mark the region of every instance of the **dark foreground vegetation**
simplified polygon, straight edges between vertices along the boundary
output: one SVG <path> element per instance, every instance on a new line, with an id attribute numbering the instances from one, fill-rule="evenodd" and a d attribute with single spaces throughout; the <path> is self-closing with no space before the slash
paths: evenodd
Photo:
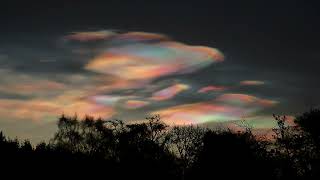
<path id="1" fill-rule="evenodd" d="M 278 126 L 274 131 L 274 139 L 270 140 L 255 137 L 250 128 L 237 132 L 230 130 L 212 130 L 191 126 L 169 127 L 163 123 L 158 116 L 147 118 L 146 123 L 132 124 L 126 124 L 119 120 L 109 121 L 87 117 L 81 121 L 74 117 L 61 116 L 58 122 L 58 130 L 49 143 L 40 143 L 33 147 L 29 141 L 22 142 L 6 138 L 1 132 L 0 137 L 0 148 L 1 176 L 9 175 L 10 179 L 16 176 L 25 177 L 34 177 L 38 176 L 44 179 L 56 178 L 63 179 L 68 177 L 74 179 L 80 178 L 101 179 L 200 179 L 228 179 L 232 178 L 241 179 L 320 179 L 320 110 L 313 109 L 295 118 L 296 126 L 288 126 L 284 116 L 274 116 Z"/>

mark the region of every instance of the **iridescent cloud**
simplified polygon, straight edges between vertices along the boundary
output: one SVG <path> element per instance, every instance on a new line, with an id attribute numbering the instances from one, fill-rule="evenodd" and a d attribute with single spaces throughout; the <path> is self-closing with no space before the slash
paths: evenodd
<path id="1" fill-rule="evenodd" d="M 177 95 L 179 93 L 188 89 L 189 89 L 189 86 L 185 84 L 176 84 L 161 90 L 154 93 L 153 94 L 151 98 L 152 100 L 161 101 L 170 99 Z"/>
<path id="2" fill-rule="evenodd" d="M 126 41 L 168 41 L 171 39 L 167 36 L 162 34 L 151 33 L 143 32 L 126 32 L 128 33 L 119 34 L 115 39 L 119 41 L 119 40 Z"/>
<path id="3" fill-rule="evenodd" d="M 68 115 L 72 115 L 76 114 L 81 117 L 88 115 L 96 117 L 102 117 L 106 118 L 110 117 L 115 113 L 113 108 L 92 103 L 85 101 L 76 101 L 65 103 L 58 102 L 54 100 L 43 100 L 39 99 L 26 101 L 18 100 L 10 100 L 0 99 L 0 115 L 3 117 L 10 117 L 16 119 L 37 121 L 49 119 L 54 119 L 58 116 L 63 113 Z"/>
<path id="4" fill-rule="evenodd" d="M 171 125 L 180 125 L 199 124 L 209 122 L 219 122 L 230 121 L 237 117 L 241 114 L 243 110 L 236 107 L 221 105 L 215 104 L 211 102 L 204 102 L 202 103 L 197 103 L 181 105 L 176 106 L 153 112 L 153 114 L 159 114 L 165 122 Z"/>
<path id="5" fill-rule="evenodd" d="M 104 105 L 100 105 L 95 103 L 93 103 L 86 101 L 75 101 L 77 102 L 70 103 L 70 104 L 66 106 L 62 106 L 63 113 L 69 115 L 77 114 L 78 116 L 82 117 L 86 115 L 89 115 L 95 117 L 107 118 L 111 118 L 116 112 L 112 107 Z"/>
<path id="6" fill-rule="evenodd" d="M 277 101 L 270 100 L 266 99 L 262 99 L 254 96 L 243 94 L 223 94 L 217 98 L 217 102 L 224 103 L 232 105 L 239 105 L 244 106 L 251 105 L 258 106 L 269 107 L 278 103 Z"/>
<path id="7" fill-rule="evenodd" d="M 216 49 L 203 46 L 192 46 L 172 41 L 167 37 L 162 35 L 149 33 L 137 32 L 133 32 L 131 33 L 119 34 L 113 37 L 110 41 L 110 47 L 106 48 L 103 52 L 91 60 L 84 68 L 88 70 L 100 73 L 113 75 L 123 79 L 136 80 L 150 80 L 173 74 L 181 74 L 193 72 L 209 65 L 215 62 L 222 61 L 224 57 L 222 53 Z"/>
<path id="8" fill-rule="evenodd" d="M 16 100 L 0 99 L 0 116 L 3 117 L 8 117 L 16 119 L 27 119 L 35 121 L 43 120 L 41 119 L 48 117 L 48 115 L 55 115 L 60 112 L 59 111 L 60 107 L 59 107 L 55 104 L 50 102 L 38 100 L 32 100 L 28 101 Z"/>
<path id="9" fill-rule="evenodd" d="M 76 113 L 77 115 L 82 117 L 86 115 L 88 115 L 96 117 L 109 118 L 116 113 L 116 111 L 113 106 L 113 103 L 119 100 L 117 97 L 111 98 L 113 96 L 89 96 L 92 98 L 88 98 L 88 94 L 90 91 L 89 89 L 89 92 L 84 90 L 69 90 L 58 96 L 53 99 L 47 100 L 56 104 L 60 107 L 60 113 L 63 113 L 68 115 L 72 115 Z"/>
<path id="10" fill-rule="evenodd" d="M 91 101 L 100 105 L 111 106 L 118 103 L 123 103 L 123 107 L 130 109 L 135 109 L 150 105 L 149 103 L 139 99 L 146 99 L 140 94 L 137 95 L 136 99 L 132 99 L 115 95 L 104 95 L 108 92 L 115 92 L 121 90 L 134 88 L 139 92 L 145 87 L 152 85 L 153 80 L 171 75 L 177 75 L 195 72 L 216 62 L 224 61 L 224 56 L 219 50 L 204 46 L 193 46 L 171 40 L 167 35 L 141 32 L 129 32 L 127 33 L 115 33 L 106 38 L 107 47 L 87 63 L 84 68 L 89 71 L 92 71 L 108 77 L 113 77 L 113 81 L 106 84 L 99 85 L 93 96 L 89 97 Z M 202 123 L 216 121 L 220 122 L 238 119 L 245 114 L 250 114 L 259 110 L 265 108 L 275 105 L 278 102 L 243 94 L 222 94 L 212 100 L 202 102 L 187 104 L 182 104 L 153 111 L 152 113 L 160 113 L 168 124 L 175 124 Z M 178 83 L 160 90 L 152 91 L 150 99 L 156 101 L 162 101 L 172 99 L 178 94 L 190 88 L 189 85 Z M 206 93 L 211 91 L 220 92 L 228 89 L 223 86 L 215 86 L 211 85 L 199 89 L 197 93 Z M 242 81 L 240 85 L 259 85 L 263 83 L 259 81 Z M 103 96 L 98 94 L 104 93 Z"/>
<path id="11" fill-rule="evenodd" d="M 66 41 L 67 40 L 71 40 L 83 42 L 96 41 L 101 40 L 105 40 L 114 36 L 117 33 L 115 33 L 111 31 L 89 31 L 87 32 L 74 32 L 69 35 L 65 36 Z"/>
<path id="12" fill-rule="evenodd" d="M 23 82 L 19 84 L 14 83 L 16 82 L 11 82 L 11 83 L 5 86 L 2 86 L 0 87 L 0 91 L 5 92 L 18 94 L 29 95 L 37 93 L 48 93 L 48 91 L 57 91 L 65 89 L 66 87 L 64 84 L 52 81 L 46 80 L 32 80 L 28 82 Z"/>
<path id="13" fill-rule="evenodd" d="M 152 62 L 150 59 L 130 55 L 120 54 L 114 54 L 108 53 L 94 59 L 94 60 L 90 62 L 86 65 L 86 69 L 101 73 L 114 75 L 120 78 L 131 80 L 145 80 L 152 79 L 176 72 L 181 68 L 179 64 L 173 64 L 169 67 L 167 64 L 157 63 Z"/>
<path id="14" fill-rule="evenodd" d="M 256 86 L 265 84 L 266 83 L 262 81 L 250 80 L 244 80 L 246 81 L 242 81 L 241 80 L 240 85 L 251 86 Z"/>
<path id="15" fill-rule="evenodd" d="M 0 69 L 0 77 L 1 75 L 0 84 L 0 92 L 6 93 L 10 93 L 12 94 L 30 96 L 28 95 L 39 96 L 46 96 L 54 93 L 58 93 L 61 92 L 67 88 L 67 85 L 64 84 L 48 78 L 42 77 L 37 76 L 37 77 L 30 75 L 24 74 L 17 72 L 15 72 L 9 69 Z"/>
<path id="16" fill-rule="evenodd" d="M 59 48 L 55 49 L 47 55 L 45 51 L 42 58 L 40 51 L 32 52 L 36 57 L 39 53 L 39 64 L 23 63 L 27 61 L 11 63 L 11 56 L 1 56 L 1 64 L 7 65 L 0 68 L 0 116 L 9 119 L 18 119 L 38 121 L 54 121 L 61 114 L 84 116 L 88 115 L 105 118 L 119 118 L 127 120 L 139 120 L 150 114 L 160 114 L 163 120 L 170 125 L 199 124 L 215 122 L 231 122 L 239 120 L 242 116 L 247 115 L 254 117 L 261 117 L 262 121 L 252 120 L 251 122 L 258 127 L 270 127 L 266 119 L 258 114 L 264 109 L 276 105 L 277 101 L 256 97 L 251 95 L 234 92 L 228 94 L 224 91 L 236 91 L 239 84 L 224 86 L 218 86 L 214 85 L 225 77 L 216 82 L 208 76 L 204 77 L 200 71 L 205 68 L 214 68 L 213 64 L 224 61 L 224 55 L 217 49 L 200 45 L 193 45 L 177 42 L 164 34 L 141 32 L 126 32 L 122 33 L 106 30 L 99 31 L 72 32 L 61 39 L 58 44 Z M 239 82 L 241 86 L 256 85 L 262 85 L 263 81 L 247 80 Z M 19 69 L 20 66 L 31 70 L 26 71 Z M 49 70 L 57 73 L 48 73 L 42 69 Z M 212 85 L 206 85 L 209 81 Z M 47 57 L 52 57 L 47 61 Z M 195 79 L 200 79 L 196 83 Z"/>
<path id="17" fill-rule="evenodd" d="M 166 108 L 158 111 L 154 111 L 153 114 L 160 114 L 167 123 L 172 124 L 178 125 L 189 124 L 198 124 L 212 122 L 222 122 L 235 121 L 239 120 L 244 116 L 256 117 L 252 115 L 259 110 L 268 107 L 272 106 L 276 103 L 274 101 L 263 99 L 257 97 L 241 94 L 224 94 L 217 98 L 206 102 L 188 104 L 171 107 Z"/>
<path id="18" fill-rule="evenodd" d="M 107 95 L 98 95 L 96 96 L 89 97 L 89 101 L 90 99 L 91 101 L 101 105 L 106 105 L 110 106 L 115 104 L 116 103 L 120 100 L 126 97 L 117 96 Z"/>
<path id="19" fill-rule="evenodd" d="M 206 93 L 212 91 L 223 91 L 227 89 L 226 87 L 222 86 L 214 86 L 210 85 L 212 86 L 207 86 L 202 88 L 198 90 L 198 93 Z"/>
<path id="20" fill-rule="evenodd" d="M 130 109 L 135 109 L 143 107 L 149 104 L 150 103 L 146 101 L 136 100 L 129 100 L 125 102 L 125 108 Z"/>

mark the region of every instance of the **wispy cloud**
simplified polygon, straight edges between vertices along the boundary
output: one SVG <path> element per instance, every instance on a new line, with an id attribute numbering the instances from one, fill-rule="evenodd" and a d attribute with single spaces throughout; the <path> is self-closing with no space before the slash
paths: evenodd
<path id="1" fill-rule="evenodd" d="M 278 103 L 277 101 L 270 100 L 266 99 L 262 99 L 257 97 L 245 94 L 223 94 L 217 98 L 217 102 L 233 105 L 249 106 L 254 106 L 258 107 L 260 106 L 265 107 L 269 107 L 274 105 Z"/>
<path id="2" fill-rule="evenodd" d="M 47 91 L 60 91 L 66 88 L 64 84 L 48 80 L 41 80 L 33 81 L 33 80 L 29 82 L 21 82 L 21 84 L 17 84 L 13 82 L 5 86 L 2 86 L 0 87 L 0 91 L 4 92 L 8 92 L 17 94 L 30 95 L 37 93 L 42 93 L 40 94 L 47 93 L 49 92 Z"/>
<path id="3" fill-rule="evenodd" d="M 152 112 L 155 114 L 159 114 L 170 124 L 182 125 L 185 124 L 195 124 L 213 122 L 224 122 L 240 120 L 244 116 L 252 116 L 252 114 L 264 108 L 272 106 L 276 104 L 276 102 L 269 100 L 265 99 L 261 99 L 253 96 L 241 94 L 224 94 L 215 99 L 204 102 L 188 104 L 181 105 L 170 107 L 157 111 Z"/>
<path id="4" fill-rule="evenodd" d="M 107 40 L 107 39 L 112 37 L 116 34 L 115 33 L 111 31 L 107 31 L 103 30 L 101 31 L 97 31 L 79 32 L 74 32 L 64 37 L 66 40 L 70 40 L 83 42 L 96 41 L 103 40 Z"/>
<path id="5" fill-rule="evenodd" d="M 256 86 L 265 84 L 266 83 L 262 81 L 252 80 L 244 80 L 246 81 L 242 81 L 241 80 L 240 85 L 249 86 Z"/>
<path id="6" fill-rule="evenodd" d="M 188 89 L 189 89 L 189 86 L 185 84 L 176 84 L 171 86 L 156 92 L 154 92 L 151 98 L 152 100 L 159 101 L 167 100 L 172 98 L 179 93 Z"/>
<path id="7" fill-rule="evenodd" d="M 130 109 L 135 109 L 143 107 L 149 104 L 149 103 L 148 101 L 134 100 L 129 100 L 125 102 L 125 108 Z"/>
<path id="8" fill-rule="evenodd" d="M 209 85 L 211 86 L 207 86 L 202 88 L 198 90 L 198 93 L 206 93 L 212 91 L 223 91 L 227 89 L 227 87 L 221 86 L 215 86 Z"/>

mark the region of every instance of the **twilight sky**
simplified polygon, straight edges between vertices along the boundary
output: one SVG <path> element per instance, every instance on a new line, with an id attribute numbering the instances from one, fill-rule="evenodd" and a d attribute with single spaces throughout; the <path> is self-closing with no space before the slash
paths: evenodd
<path id="1" fill-rule="evenodd" d="M 293 116 L 308 109 L 319 105 L 320 95 L 319 74 L 320 59 L 319 44 L 320 36 L 319 14 L 316 1 L 245 1 L 197 1 L 193 2 L 175 1 L 149 1 L 143 0 L 96 2 L 85 3 L 81 1 L 70 0 L 39 3 L 12 1 L 3 4 L 0 8 L 0 129 L 12 137 L 28 138 L 35 142 L 52 136 L 55 131 L 57 117 L 62 113 L 81 116 L 87 114 L 108 119 L 118 118 L 126 121 L 137 122 L 152 114 L 160 114 L 163 120 L 170 125 L 197 124 L 211 127 L 223 125 L 233 126 L 239 119 L 245 119 L 257 130 L 263 131 L 273 127 L 272 113 Z"/>

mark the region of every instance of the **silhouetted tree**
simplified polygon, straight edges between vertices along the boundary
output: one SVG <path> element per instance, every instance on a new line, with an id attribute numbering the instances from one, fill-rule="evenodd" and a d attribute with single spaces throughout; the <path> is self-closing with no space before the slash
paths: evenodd
<path id="1" fill-rule="evenodd" d="M 205 135 L 203 141 L 204 145 L 199 155 L 199 160 L 194 167 L 195 174 L 193 174 L 191 179 L 199 177 L 202 178 L 209 177 L 213 177 L 219 179 L 223 178 L 224 179 L 236 178 L 239 179 L 273 179 L 273 174 L 272 170 L 269 166 L 267 154 L 264 144 L 257 141 L 251 133 L 242 132 L 234 133 L 230 131 L 216 132 L 212 131 L 208 131 Z"/>
<path id="2" fill-rule="evenodd" d="M 168 143 L 168 149 L 177 156 L 178 163 L 181 164 L 181 172 L 183 178 L 186 174 L 187 169 L 191 167 L 197 160 L 199 152 L 202 150 L 203 144 L 203 137 L 207 130 L 203 128 L 198 127 L 198 126 L 195 127 L 191 125 L 189 126 L 175 126 L 170 129 L 167 134 L 168 140 L 167 145 Z"/>
<path id="3" fill-rule="evenodd" d="M 314 145 L 312 140 L 308 134 L 299 126 L 290 126 L 287 122 L 287 117 L 285 116 L 273 115 L 277 123 L 278 127 L 273 129 L 275 133 L 275 154 L 277 158 L 278 163 L 280 166 L 281 172 L 280 176 L 284 178 L 299 178 L 308 179 L 313 177 L 312 166 L 311 162 L 315 159 L 317 153 L 316 153 Z"/>
<path id="4" fill-rule="evenodd" d="M 278 126 L 273 129 L 274 139 L 265 139 L 256 137 L 253 133 L 252 128 L 241 122 L 240 126 L 245 130 L 236 132 L 229 129 L 214 130 L 191 126 L 181 126 L 169 127 L 161 121 L 160 116 L 147 117 L 145 122 L 139 123 L 125 123 L 120 120 L 105 120 L 88 116 L 80 119 L 76 116 L 71 117 L 63 115 L 59 118 L 57 131 L 49 143 L 42 142 L 34 146 L 28 140 L 20 141 L 8 138 L 0 131 L 0 163 L 6 167 L 1 169 L 1 173 L 19 170 L 20 173 L 11 173 L 10 177 L 21 175 L 24 179 L 33 169 L 59 178 L 60 173 L 73 178 L 98 178 L 104 176 L 121 179 L 127 178 L 136 179 L 226 179 L 234 178 L 241 179 L 319 179 L 320 173 L 319 133 L 317 124 L 319 110 L 312 110 L 295 118 L 297 125 L 291 126 L 285 116 L 274 116 Z"/>
<path id="5" fill-rule="evenodd" d="M 320 123 L 320 109 L 311 109 L 311 110 L 300 115 L 295 118 L 295 123 L 297 123 L 302 129 L 304 131 L 309 134 L 312 138 L 315 144 L 319 149 L 320 147 L 320 129 L 319 131 Z"/>
<path id="6" fill-rule="evenodd" d="M 315 179 L 320 177 L 320 121 L 319 123 L 320 117 L 320 109 L 312 109 L 300 115 L 295 118 L 295 121 L 302 130 L 303 132 L 303 136 L 305 140 L 308 140 L 308 144 L 303 146 L 308 149 L 308 156 L 304 154 L 301 155 L 301 159 L 305 159 L 308 169 L 309 176 Z"/>

